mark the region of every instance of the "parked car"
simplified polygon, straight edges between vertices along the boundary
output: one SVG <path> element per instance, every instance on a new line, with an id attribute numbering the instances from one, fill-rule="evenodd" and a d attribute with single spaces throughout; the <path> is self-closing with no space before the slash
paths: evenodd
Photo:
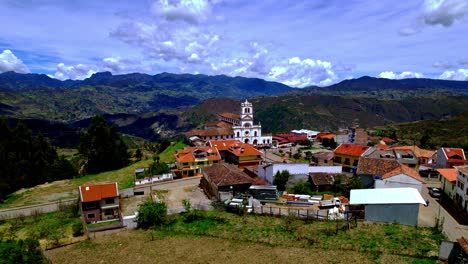
<path id="1" fill-rule="evenodd" d="M 440 197 L 441 195 L 441 189 L 439 188 L 430 188 L 429 190 L 429 194 L 433 197 Z"/>

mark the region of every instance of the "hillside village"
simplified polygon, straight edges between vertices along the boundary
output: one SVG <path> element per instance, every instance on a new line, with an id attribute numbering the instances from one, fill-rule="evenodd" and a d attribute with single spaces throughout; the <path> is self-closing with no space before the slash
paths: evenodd
<path id="1" fill-rule="evenodd" d="M 145 168 L 135 169 L 135 186 L 133 193 L 124 195 L 151 195 L 157 201 L 162 198 L 152 192 L 152 184 L 195 179 L 207 199 L 204 203 L 197 200 L 199 208 L 210 208 L 209 201 L 216 201 L 230 208 L 246 208 L 247 212 L 262 214 L 266 212 L 273 215 L 286 215 L 291 213 L 291 209 L 297 210 L 296 217 L 311 217 L 321 219 L 360 219 L 371 222 L 420 226 L 433 225 L 423 221 L 420 214 L 425 214 L 428 206 L 439 207 L 438 210 L 447 210 L 461 227 L 468 224 L 468 163 L 463 149 L 444 147 L 434 150 L 422 149 L 415 145 L 410 146 L 400 145 L 394 139 L 369 137 L 364 129 L 355 127 L 335 132 L 321 132 L 302 129 L 276 135 L 264 135 L 260 124 L 253 124 L 254 107 L 247 100 L 240 105 L 240 115 L 233 113 L 219 113 L 217 121 L 209 121 L 200 129 L 189 131 L 185 135 L 192 145 L 176 151 L 174 155 L 176 160 L 169 174 L 146 177 Z M 84 185 L 80 187 L 81 208 L 86 222 L 91 223 L 120 219 L 125 226 L 136 227 L 131 223 L 134 216 L 123 216 L 119 208 L 125 200 L 118 200 L 122 195 L 115 184 L 105 185 Z M 435 225 L 439 225 L 449 238 L 448 243 L 456 250 L 457 246 L 464 246 L 466 233 L 448 230 L 442 219 L 436 219 Z M 289 193 L 285 190 L 297 190 L 301 193 Z M 286 179 L 281 175 L 287 171 Z"/>

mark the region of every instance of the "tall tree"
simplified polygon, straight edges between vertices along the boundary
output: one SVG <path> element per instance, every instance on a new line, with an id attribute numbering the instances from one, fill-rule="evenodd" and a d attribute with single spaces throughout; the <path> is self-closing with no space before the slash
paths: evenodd
<path id="1" fill-rule="evenodd" d="M 129 161 L 129 156 L 126 144 L 124 142 L 121 135 L 114 126 L 109 128 L 104 118 L 97 114 L 92 120 L 88 128 L 82 132 L 80 140 L 79 151 L 87 160 L 87 173 L 94 173 L 121 168 L 127 165 Z"/>
<path id="2" fill-rule="evenodd" d="M 273 184 L 277 186 L 277 188 L 279 191 L 283 191 L 286 189 L 286 185 L 290 177 L 290 175 L 289 171 L 285 170 L 281 171 L 278 171 L 275 175 L 274 179 Z"/>

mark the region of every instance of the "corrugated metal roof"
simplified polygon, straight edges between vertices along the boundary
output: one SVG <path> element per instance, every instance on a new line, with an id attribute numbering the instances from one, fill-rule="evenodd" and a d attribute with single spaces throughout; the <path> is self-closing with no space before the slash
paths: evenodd
<path id="1" fill-rule="evenodd" d="M 377 189 L 359 189 L 351 190 L 350 197 L 350 205 L 357 204 L 421 204 L 426 205 L 426 203 L 417 189 L 413 188 L 381 188 Z"/>

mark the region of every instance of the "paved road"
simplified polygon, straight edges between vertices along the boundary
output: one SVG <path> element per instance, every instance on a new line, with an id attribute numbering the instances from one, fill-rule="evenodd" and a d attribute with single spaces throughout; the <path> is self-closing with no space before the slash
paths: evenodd
<path id="1" fill-rule="evenodd" d="M 462 236 L 468 237 L 468 226 L 461 225 L 432 197 L 428 193 L 428 189 L 423 186 L 422 194 L 423 198 L 429 200 L 429 207 L 420 206 L 419 222 L 418 223 L 419 226 L 428 227 L 434 227 L 437 217 L 443 221 L 443 231 L 450 241 L 454 241 Z M 427 187 L 440 187 L 440 182 L 428 182 Z"/>

